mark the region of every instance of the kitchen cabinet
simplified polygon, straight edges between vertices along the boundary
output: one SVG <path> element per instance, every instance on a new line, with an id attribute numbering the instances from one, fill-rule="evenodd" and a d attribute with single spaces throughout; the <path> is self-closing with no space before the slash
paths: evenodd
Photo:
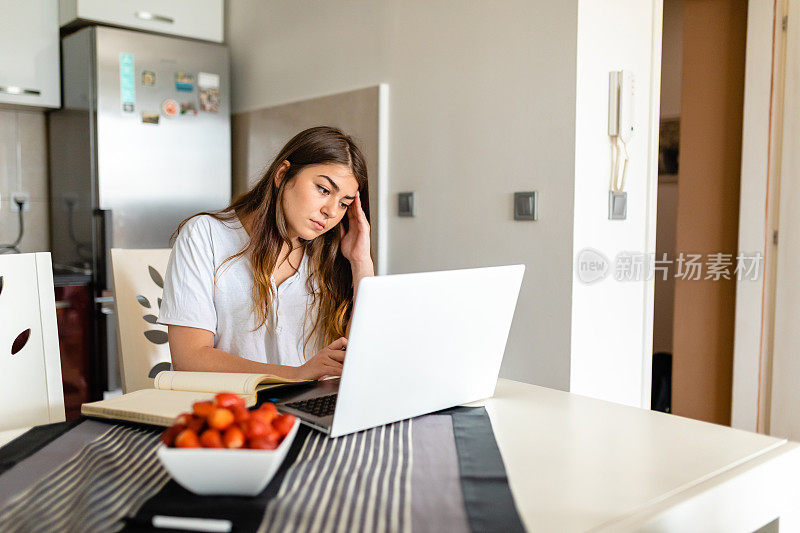
<path id="1" fill-rule="evenodd" d="M 59 0 L 60 25 L 70 27 L 83 25 L 87 23 L 97 23 L 217 42 L 223 42 L 223 18 L 224 4 L 223 0 L 171 0 L 167 2 L 160 0 Z"/>
<path id="2" fill-rule="evenodd" d="M 0 0 L 0 73 L 0 105 L 27 106 L 38 108 L 60 108 L 59 34 L 58 4 L 51 0 Z"/>

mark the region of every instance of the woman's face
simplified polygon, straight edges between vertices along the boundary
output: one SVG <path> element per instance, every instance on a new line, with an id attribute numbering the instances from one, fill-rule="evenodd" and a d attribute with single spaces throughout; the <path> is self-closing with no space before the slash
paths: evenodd
<path id="1" fill-rule="evenodd" d="M 351 203 L 355 201 L 355 195 L 358 189 L 358 183 L 349 167 L 337 164 L 322 164 L 306 166 L 287 185 L 284 191 L 282 205 L 292 242 L 298 237 L 311 240 L 336 227 L 345 215 Z M 286 161 L 279 171 L 277 178 L 281 180 L 289 164 Z"/>

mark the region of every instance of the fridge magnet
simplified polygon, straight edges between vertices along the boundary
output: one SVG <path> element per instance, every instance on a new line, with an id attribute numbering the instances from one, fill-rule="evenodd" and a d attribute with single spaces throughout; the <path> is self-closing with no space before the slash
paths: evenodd
<path id="1" fill-rule="evenodd" d="M 201 88 L 199 90 L 200 107 L 202 111 L 215 113 L 219 112 L 219 89 Z"/>
<path id="2" fill-rule="evenodd" d="M 220 79 L 218 74 L 200 72 L 198 75 L 198 83 L 200 107 L 202 111 L 215 113 L 219 112 L 219 101 L 220 95 L 219 91 Z"/>
<path id="3" fill-rule="evenodd" d="M 120 83 L 120 91 L 121 105 L 124 112 L 133 112 L 135 108 L 135 89 L 134 58 L 133 54 L 121 53 L 119 55 Z"/>
<path id="4" fill-rule="evenodd" d="M 219 88 L 220 80 L 219 75 L 211 73 L 200 72 L 198 75 L 198 86 L 202 88 Z"/>
<path id="5" fill-rule="evenodd" d="M 142 112 L 141 119 L 142 123 L 149 124 L 159 124 L 160 116 L 158 113 L 154 113 Z"/>
<path id="6" fill-rule="evenodd" d="M 190 92 L 194 91 L 194 75 L 190 73 L 180 71 L 176 72 L 175 79 L 175 87 L 177 91 Z"/>
<path id="7" fill-rule="evenodd" d="M 180 102 L 180 115 L 197 115 L 197 110 L 194 102 Z"/>
<path id="8" fill-rule="evenodd" d="M 142 73 L 142 86 L 151 87 L 155 85 L 156 79 L 156 75 L 154 71 L 143 70 Z"/>
<path id="9" fill-rule="evenodd" d="M 179 103 L 175 100 L 171 99 L 167 99 L 162 102 L 161 109 L 163 114 L 168 117 L 173 117 L 177 115 L 180 111 L 180 107 Z"/>

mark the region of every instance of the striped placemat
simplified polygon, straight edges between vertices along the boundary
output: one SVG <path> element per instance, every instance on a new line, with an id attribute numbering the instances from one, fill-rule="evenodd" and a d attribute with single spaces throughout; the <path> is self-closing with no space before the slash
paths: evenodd
<path id="1" fill-rule="evenodd" d="M 408 420 L 331 440 L 320 433 L 314 433 L 307 438 L 295 462 L 288 471 L 276 497 L 270 501 L 259 529 L 259 533 L 322 531 L 411 531 L 411 463 L 413 455 L 411 434 L 413 421 Z"/>
<path id="2" fill-rule="evenodd" d="M 78 452 L 61 464 L 56 466 L 46 475 L 4 503 L 0 511 L 0 532 L 115 531 L 123 528 L 122 517 L 135 512 L 148 499 L 158 492 L 169 480 L 169 476 L 161 465 L 155 453 L 159 443 L 157 431 L 150 429 L 104 425 L 105 431 L 82 447 Z M 58 455 L 59 439 L 38 452 L 43 454 L 42 461 L 47 462 Z M 2 478 L 13 477 L 15 473 L 12 468 Z M 0 482 L 0 498 L 7 485 L 3 486 Z M 19 463 L 14 469 L 26 466 Z"/>
<path id="3" fill-rule="evenodd" d="M 330 532 L 501 531 L 511 533 L 524 530 L 517 513 L 485 409 L 456 408 L 443 413 L 423 416 L 333 439 L 302 426 L 285 461 L 265 491 L 255 497 L 198 496 L 182 488 L 170 478 L 156 457 L 159 429 L 86 420 L 76 426 L 64 426 L 60 437 L 47 436 L 47 445 L 38 444 L 35 431 L 0 449 L 0 495 L 0 531 L 89 531 L 150 530 L 153 515 L 228 519 L 236 531 L 281 532 Z M 19 460 L 25 446 L 36 452 Z M 54 431 L 39 431 L 42 436 Z"/>

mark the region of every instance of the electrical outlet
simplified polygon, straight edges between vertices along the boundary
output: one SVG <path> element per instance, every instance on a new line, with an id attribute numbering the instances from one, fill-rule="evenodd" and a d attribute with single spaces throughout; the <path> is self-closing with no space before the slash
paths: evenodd
<path id="1" fill-rule="evenodd" d="M 23 203 L 23 211 L 30 211 L 30 197 L 29 193 L 25 192 L 15 192 L 10 195 L 10 199 L 11 209 L 12 212 L 19 212 L 19 207 L 17 203 L 19 201 Z"/>

